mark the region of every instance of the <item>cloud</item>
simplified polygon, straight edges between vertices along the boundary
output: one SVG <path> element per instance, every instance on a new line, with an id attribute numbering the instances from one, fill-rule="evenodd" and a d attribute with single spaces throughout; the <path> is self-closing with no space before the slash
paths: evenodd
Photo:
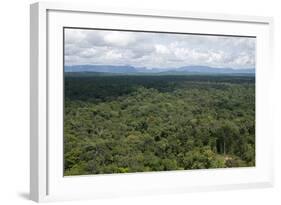
<path id="1" fill-rule="evenodd" d="M 159 44 L 156 44 L 155 47 L 155 49 L 157 53 L 162 55 L 163 54 L 164 55 L 172 53 L 171 52 L 169 48 L 167 46 Z"/>
<path id="2" fill-rule="evenodd" d="M 169 68 L 193 65 L 201 65 L 217 67 L 242 68 L 255 68 L 255 38 L 237 37 L 215 36 L 176 34 L 155 33 L 141 32 L 132 32 L 100 30 L 78 29 L 65 29 L 65 65 L 89 64 L 124 65 L 130 65 L 138 67 L 157 68 Z"/>
<path id="3" fill-rule="evenodd" d="M 109 45 L 114 46 L 124 47 L 129 45 L 135 42 L 135 35 L 134 37 L 133 33 L 123 32 L 108 32 L 104 37 L 104 41 L 109 44 Z"/>

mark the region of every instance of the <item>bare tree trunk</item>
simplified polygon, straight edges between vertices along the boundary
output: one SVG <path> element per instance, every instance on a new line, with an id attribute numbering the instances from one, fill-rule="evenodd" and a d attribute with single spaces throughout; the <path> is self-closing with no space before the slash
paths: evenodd
<path id="1" fill-rule="evenodd" d="M 224 154 L 225 155 L 226 154 L 225 147 L 225 140 L 224 139 L 223 144 L 224 148 L 223 146 Z"/>

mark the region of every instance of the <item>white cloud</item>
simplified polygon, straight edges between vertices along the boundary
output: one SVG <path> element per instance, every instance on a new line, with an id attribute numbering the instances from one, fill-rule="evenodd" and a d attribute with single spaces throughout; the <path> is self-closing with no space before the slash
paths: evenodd
<path id="1" fill-rule="evenodd" d="M 127 46 L 135 41 L 135 37 L 134 37 L 133 33 L 123 32 L 107 32 L 104 37 L 104 41 L 110 45 L 115 46 L 120 46 L 122 47 Z"/>
<path id="2" fill-rule="evenodd" d="M 159 44 L 156 44 L 155 47 L 157 53 L 160 54 L 170 54 L 171 52 L 168 48 L 167 46 Z"/>
<path id="3" fill-rule="evenodd" d="M 71 31 L 68 29 L 66 29 L 65 32 L 65 43 L 68 44 L 76 44 L 83 40 L 86 36 L 86 32 L 83 30 L 75 29 L 71 29 Z"/>
<path id="4" fill-rule="evenodd" d="M 66 65 L 88 64 L 95 64 L 130 65 L 138 67 L 153 67 L 168 68 L 185 66 L 190 65 L 202 65 L 218 67 L 247 68 L 255 68 L 255 38 L 236 37 L 216 36 L 192 35 L 137 32 L 111 31 L 74 29 L 65 29 L 65 61 Z"/>
<path id="5" fill-rule="evenodd" d="M 121 55 L 123 54 L 115 50 L 108 50 L 105 55 L 105 59 L 114 60 L 116 59 L 117 60 L 121 59 L 123 55 Z"/>

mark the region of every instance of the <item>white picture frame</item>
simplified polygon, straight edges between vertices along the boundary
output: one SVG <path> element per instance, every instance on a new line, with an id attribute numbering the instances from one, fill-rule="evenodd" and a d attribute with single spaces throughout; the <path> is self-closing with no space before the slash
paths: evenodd
<path id="1" fill-rule="evenodd" d="M 270 80 L 273 68 L 272 64 L 273 36 L 273 18 L 267 17 L 247 16 L 177 11 L 164 11 L 114 8 L 98 8 L 94 5 L 88 4 L 56 3 L 39 2 L 31 5 L 30 22 L 30 115 L 31 122 L 30 133 L 30 199 L 38 202 L 45 201 L 81 199 L 149 194 L 172 193 L 195 191 L 217 190 L 258 187 L 273 187 L 273 141 L 271 127 L 272 112 L 266 109 L 270 106 L 267 95 L 271 87 Z M 62 46 L 62 30 L 64 26 L 75 27 L 106 28 L 138 30 L 169 31 L 201 33 L 231 35 L 248 35 L 257 37 L 256 100 L 256 166 L 252 168 L 242 168 L 176 171 L 162 172 L 101 175 L 93 176 L 63 177 L 62 164 L 62 101 L 63 97 L 62 86 L 63 63 L 62 58 L 63 53 Z"/>

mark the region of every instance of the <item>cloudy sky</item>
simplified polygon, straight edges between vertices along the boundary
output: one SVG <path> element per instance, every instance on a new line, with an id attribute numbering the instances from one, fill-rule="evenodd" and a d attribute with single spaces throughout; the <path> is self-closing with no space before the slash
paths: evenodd
<path id="1" fill-rule="evenodd" d="M 65 29 L 65 65 L 83 65 L 87 64 L 104 65 L 129 65 L 137 67 L 158 68 L 169 68 L 193 65 L 200 65 L 216 67 L 227 67 L 236 69 L 251 68 L 255 68 L 255 38 L 237 37 L 213 36 L 178 34 L 136 32 L 114 31 L 75 29 Z"/>

